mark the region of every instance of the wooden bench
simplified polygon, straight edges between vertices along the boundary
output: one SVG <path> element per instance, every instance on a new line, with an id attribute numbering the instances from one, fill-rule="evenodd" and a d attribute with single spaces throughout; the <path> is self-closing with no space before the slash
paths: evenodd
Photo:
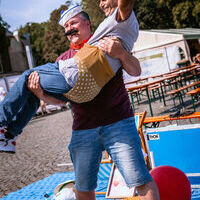
<path id="1" fill-rule="evenodd" d="M 179 99 L 181 105 L 182 103 L 183 105 L 183 100 L 182 93 L 181 92 L 185 90 L 194 86 L 198 86 L 196 85 L 200 84 L 200 81 L 196 81 L 198 82 L 195 82 L 191 84 L 184 86 L 178 89 L 173 90 L 167 93 L 167 95 L 172 95 L 173 96 L 174 104 L 175 106 L 175 100 L 174 96 L 177 95 Z"/>
<path id="2" fill-rule="evenodd" d="M 153 97 L 153 101 L 157 100 L 156 99 L 156 93 L 158 96 L 161 103 L 161 99 L 160 88 L 161 87 L 160 84 L 156 84 L 154 85 L 148 87 L 148 88 L 151 93 L 152 93 Z"/>
<path id="3" fill-rule="evenodd" d="M 199 93 L 200 95 L 200 87 L 198 88 L 186 93 L 188 95 L 190 95 L 192 100 L 194 112 L 195 112 L 196 108 L 195 107 L 195 98 L 198 97 Z"/>
<path id="4" fill-rule="evenodd" d="M 177 81 L 177 79 L 170 82 L 170 84 L 175 85 L 176 90 L 178 87 L 179 86 L 184 87 L 182 86 L 187 84 L 188 81 L 190 85 L 191 78 L 195 77 L 193 76 L 195 75 L 191 74 L 184 77 L 180 77 Z M 184 81 L 184 85 L 183 83 Z"/>
<path id="5" fill-rule="evenodd" d="M 128 91 L 128 93 L 130 97 L 132 105 L 133 110 L 135 113 L 135 107 L 134 103 L 135 105 L 135 99 L 134 101 L 135 97 L 137 100 L 137 104 L 140 105 L 140 101 L 142 100 L 141 98 L 141 94 L 142 96 L 144 91 L 145 91 L 145 88 L 138 88 L 140 89 L 136 89 L 132 91 Z"/>
<path id="6" fill-rule="evenodd" d="M 187 95 L 195 95 L 200 93 L 200 88 L 196 88 L 198 89 L 195 89 L 187 93 Z"/>

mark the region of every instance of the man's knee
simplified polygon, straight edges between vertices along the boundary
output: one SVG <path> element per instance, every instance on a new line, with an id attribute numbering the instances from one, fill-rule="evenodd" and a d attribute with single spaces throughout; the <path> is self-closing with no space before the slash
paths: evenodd
<path id="1" fill-rule="evenodd" d="M 145 199 L 143 200 L 157 200 L 161 199 L 159 197 L 159 193 L 158 188 L 154 180 L 153 180 L 149 182 L 137 187 L 136 188 L 141 199 L 141 200 Z"/>
<path id="2" fill-rule="evenodd" d="M 96 199 L 95 195 L 95 191 L 94 190 L 86 192 L 80 191 L 79 191 L 75 189 L 76 199 L 79 200 L 95 200 Z"/>

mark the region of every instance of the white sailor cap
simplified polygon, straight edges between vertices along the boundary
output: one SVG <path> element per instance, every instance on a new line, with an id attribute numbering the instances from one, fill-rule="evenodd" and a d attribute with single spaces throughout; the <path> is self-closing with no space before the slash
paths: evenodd
<path id="1" fill-rule="evenodd" d="M 67 10 L 62 10 L 61 13 L 61 17 L 58 23 L 62 26 L 64 27 L 65 23 L 75 16 L 81 12 L 82 12 L 82 7 L 79 5 L 74 6 L 72 7 Z"/>

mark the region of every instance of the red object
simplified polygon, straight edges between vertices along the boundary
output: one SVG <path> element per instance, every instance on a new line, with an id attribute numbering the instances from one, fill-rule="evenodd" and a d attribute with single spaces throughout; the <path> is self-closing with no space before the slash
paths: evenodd
<path id="1" fill-rule="evenodd" d="M 160 195 L 160 200 L 191 200 L 191 188 L 190 183 L 186 175 L 180 170 L 174 167 L 168 166 L 160 166 L 151 170 L 150 173 L 152 176 L 158 187 Z"/>
<path id="2" fill-rule="evenodd" d="M 88 39 L 84 40 L 83 41 L 81 44 L 77 45 L 73 43 L 70 44 L 70 48 L 73 49 L 77 50 L 81 49 L 84 45 L 86 43 L 87 43 L 92 36 L 92 34 Z"/>
<path id="3" fill-rule="evenodd" d="M 3 135 L 6 131 L 5 129 L 1 129 L 0 131 Z"/>
<path id="4" fill-rule="evenodd" d="M 12 141 L 12 143 L 15 147 L 16 146 L 16 142 L 14 141 Z"/>

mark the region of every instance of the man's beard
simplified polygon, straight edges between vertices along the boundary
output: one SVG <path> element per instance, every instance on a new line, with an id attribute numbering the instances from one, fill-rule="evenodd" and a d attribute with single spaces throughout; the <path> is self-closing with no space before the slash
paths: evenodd
<path id="1" fill-rule="evenodd" d="M 78 30 L 77 29 L 73 29 L 65 33 L 65 36 L 68 36 L 78 33 Z"/>

